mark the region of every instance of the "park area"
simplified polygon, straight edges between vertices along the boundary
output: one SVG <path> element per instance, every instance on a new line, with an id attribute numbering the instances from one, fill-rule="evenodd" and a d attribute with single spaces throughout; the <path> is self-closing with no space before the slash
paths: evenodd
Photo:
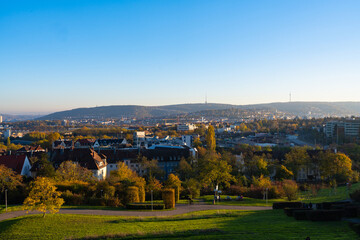
<path id="1" fill-rule="evenodd" d="M 97 216 L 75 215 L 57 214 L 48 216 L 44 219 L 39 215 L 31 215 L 7 220 L 0 222 L 0 239 L 105 239 L 118 239 L 122 238 L 129 239 L 181 239 L 185 238 L 192 239 L 304 239 L 309 236 L 313 239 L 355 239 L 359 238 L 346 222 L 319 222 L 297 221 L 286 216 L 282 210 L 248 211 L 222 210 L 204 211 L 169 217 L 140 217 Z"/>
<path id="2" fill-rule="evenodd" d="M 283 210 L 271 210 L 271 206 L 275 202 L 285 201 L 285 199 L 272 199 L 268 201 L 260 199 L 245 198 L 241 201 L 236 201 L 235 196 L 231 196 L 231 200 L 217 202 L 215 206 L 211 204 L 213 197 L 209 195 L 201 198 L 188 206 L 184 200 L 180 201 L 175 210 L 161 210 L 157 211 L 141 210 L 133 211 L 122 209 L 92 206 L 63 206 L 58 214 L 49 214 L 44 218 L 39 214 L 27 214 L 23 212 L 17 217 L 4 220 L 0 222 L 0 239 L 185 239 L 305 239 L 309 237 L 313 239 L 360 239 L 354 228 L 346 221 L 299 221 L 287 216 Z M 348 191 L 346 186 L 335 189 L 326 188 L 319 191 L 316 196 L 311 196 L 306 192 L 300 193 L 300 200 L 304 202 L 311 202 L 316 203 L 324 201 L 335 201 L 348 199 Z M 22 206 L 10 206 L 8 210 L 18 213 Z M 360 184 L 353 184 L 352 189 L 358 189 Z M 0 216 L 7 215 L 2 208 Z M 94 212 L 86 212 L 86 208 L 94 210 Z M 254 210 L 246 210 L 253 206 Z M 224 195 L 224 199 L 228 196 Z"/>

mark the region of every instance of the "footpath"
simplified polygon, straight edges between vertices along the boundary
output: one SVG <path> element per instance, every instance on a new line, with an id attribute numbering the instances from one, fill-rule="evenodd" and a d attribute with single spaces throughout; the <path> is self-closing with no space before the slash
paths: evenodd
<path id="1" fill-rule="evenodd" d="M 271 207 L 247 206 L 216 205 L 212 205 L 200 203 L 198 204 L 190 205 L 180 204 L 176 206 L 176 209 L 167 211 L 142 211 L 120 210 L 104 210 L 82 209 L 68 209 L 64 208 L 59 210 L 58 214 L 71 214 L 94 215 L 118 216 L 139 217 L 162 217 L 178 215 L 197 211 L 214 210 L 243 210 L 248 211 L 269 210 L 273 208 Z M 14 211 L 0 214 L 0 221 L 17 217 L 23 216 L 29 214 L 41 214 L 40 212 L 34 211 L 27 213 L 24 211 Z"/>

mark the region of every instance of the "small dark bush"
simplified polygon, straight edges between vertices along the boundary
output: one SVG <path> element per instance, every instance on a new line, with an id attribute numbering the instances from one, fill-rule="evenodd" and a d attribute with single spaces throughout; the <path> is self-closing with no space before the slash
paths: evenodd
<path id="1" fill-rule="evenodd" d="M 273 204 L 273 209 L 277 209 L 292 208 L 300 208 L 302 207 L 302 203 L 300 202 L 276 202 L 274 203 Z"/>
<path id="2" fill-rule="evenodd" d="M 360 189 L 355 191 L 351 193 L 350 194 L 350 198 L 355 201 L 358 202 L 360 202 Z"/>
<path id="3" fill-rule="evenodd" d="M 308 219 L 312 221 L 340 221 L 343 215 L 343 211 L 341 210 L 316 210 L 314 211 L 308 211 L 307 214 Z"/>
<path id="4" fill-rule="evenodd" d="M 344 217 L 349 218 L 355 218 L 357 217 L 357 213 L 359 208 L 358 206 L 345 206 L 344 209 Z"/>
<path id="5" fill-rule="evenodd" d="M 138 210 L 151 210 L 151 204 L 127 204 L 126 207 L 127 209 Z M 161 210 L 165 209 L 165 205 L 163 204 L 153 204 L 153 209 L 156 210 Z"/>
<path id="6" fill-rule="evenodd" d="M 294 212 L 297 211 L 307 211 L 312 209 L 302 208 L 284 208 L 284 212 L 287 216 L 292 217 L 294 216 Z"/>
<path id="7" fill-rule="evenodd" d="M 293 215 L 296 220 L 308 220 L 307 213 L 307 212 L 314 211 L 311 209 L 305 209 L 301 210 L 293 211 Z"/>
<path id="8" fill-rule="evenodd" d="M 88 203 L 89 205 L 94 206 L 104 206 L 106 205 L 104 200 L 100 198 L 92 197 L 90 199 L 89 197 Z"/>
<path id="9" fill-rule="evenodd" d="M 226 194 L 230 195 L 237 196 L 243 195 L 246 190 L 246 188 L 240 186 L 234 185 L 230 186 L 226 191 Z"/>
<path id="10" fill-rule="evenodd" d="M 336 207 L 338 208 L 342 206 L 344 206 L 348 204 L 350 204 L 350 202 L 348 201 L 344 201 L 342 202 L 323 202 L 322 204 L 322 208 L 326 210 L 333 209 L 331 208 Z"/>
<path id="11" fill-rule="evenodd" d="M 74 194 L 68 190 L 67 190 L 61 194 L 61 196 L 64 200 L 66 205 L 80 205 L 84 204 L 84 197 L 82 195 L 78 194 Z"/>

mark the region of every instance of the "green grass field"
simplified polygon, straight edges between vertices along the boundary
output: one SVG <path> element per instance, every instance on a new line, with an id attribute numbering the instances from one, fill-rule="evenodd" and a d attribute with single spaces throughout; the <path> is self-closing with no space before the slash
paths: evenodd
<path id="1" fill-rule="evenodd" d="M 317 195 L 313 195 L 309 192 L 300 192 L 298 201 L 301 201 L 305 203 L 313 202 L 311 203 L 330 202 L 344 200 L 349 198 L 347 187 L 343 186 L 341 187 L 337 187 L 335 191 L 329 188 L 325 188 L 318 191 Z M 236 196 L 224 195 L 221 196 L 222 201 L 215 203 L 221 205 L 228 205 L 251 206 L 272 206 L 273 202 L 286 201 L 288 200 L 286 198 L 278 199 L 269 199 L 267 204 L 264 199 L 256 199 L 244 197 L 243 201 L 235 201 Z M 212 204 L 213 200 L 213 195 L 207 195 L 201 197 L 206 203 Z M 349 192 L 353 191 L 360 188 L 360 182 L 352 185 Z M 228 201 L 224 201 L 227 196 L 229 196 L 234 200 Z"/>
<path id="2" fill-rule="evenodd" d="M 86 239 L 96 239 L 100 237 L 115 239 L 124 237 L 131 239 L 161 239 L 182 239 L 186 238 L 197 239 L 298 239 L 304 240 L 308 235 L 313 239 L 359 239 L 355 232 L 351 230 L 347 223 L 343 222 L 320 222 L 298 221 L 288 217 L 280 210 L 258 211 L 237 211 L 224 210 L 220 211 L 208 211 L 198 212 L 171 217 L 161 218 L 132 218 L 108 216 L 64 215 L 59 214 L 51 215 L 47 215 L 44 219 L 39 215 L 31 215 L 7 220 L 0 222 L 0 239 L 81 239 L 87 237 Z"/>

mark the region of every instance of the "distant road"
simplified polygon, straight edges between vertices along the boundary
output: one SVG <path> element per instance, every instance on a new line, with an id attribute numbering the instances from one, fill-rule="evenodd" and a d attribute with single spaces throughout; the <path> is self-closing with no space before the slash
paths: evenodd
<path id="1" fill-rule="evenodd" d="M 297 146 L 307 146 L 314 147 L 314 144 L 311 144 L 307 142 L 297 139 L 291 139 L 290 142 Z"/>
<path id="2" fill-rule="evenodd" d="M 139 211 L 103 210 L 81 209 L 60 209 L 59 214 L 72 214 L 95 215 L 117 216 L 140 217 L 162 217 L 178 215 L 197 211 L 212 210 L 245 210 L 250 211 L 267 210 L 271 210 L 272 207 L 244 206 L 217 205 L 197 204 L 192 205 L 178 205 L 175 210 L 165 211 Z M 27 215 L 26 211 L 14 211 L 12 212 L 0 214 L 0 221 L 13 218 L 22 216 Z M 42 214 L 39 212 L 29 212 L 29 214 Z"/>

